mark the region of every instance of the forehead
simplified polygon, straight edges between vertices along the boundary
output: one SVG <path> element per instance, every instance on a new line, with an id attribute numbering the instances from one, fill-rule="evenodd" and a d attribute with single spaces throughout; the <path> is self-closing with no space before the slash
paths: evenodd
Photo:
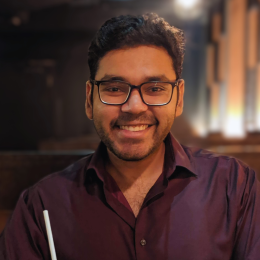
<path id="1" fill-rule="evenodd" d="M 97 81 L 101 79 L 106 75 L 110 75 L 119 76 L 128 80 L 132 82 L 136 81 L 142 81 L 143 78 L 147 78 L 152 77 L 159 75 L 164 75 L 171 80 L 176 80 L 176 75 L 173 66 L 173 61 L 171 57 L 165 49 L 161 47 L 151 46 L 140 46 L 136 47 L 114 50 L 109 52 L 100 60 L 99 65 L 96 76 Z"/>

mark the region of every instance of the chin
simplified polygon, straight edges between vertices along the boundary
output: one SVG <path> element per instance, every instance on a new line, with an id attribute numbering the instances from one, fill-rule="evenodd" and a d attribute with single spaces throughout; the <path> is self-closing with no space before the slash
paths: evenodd
<path id="1" fill-rule="evenodd" d="M 140 145 L 135 145 L 125 146 L 121 149 L 115 145 L 107 145 L 107 146 L 110 151 L 111 152 L 120 159 L 126 161 L 140 161 L 144 159 L 154 152 L 154 151 L 158 148 L 153 146 L 149 147 L 140 147 Z M 141 145 L 144 146 L 144 144 Z"/>
<path id="2" fill-rule="evenodd" d="M 120 159 L 126 161 L 140 161 L 144 159 L 149 156 L 149 152 L 148 154 L 139 154 L 128 152 L 120 152 L 118 153 L 114 151 L 110 151 L 114 154 Z"/>

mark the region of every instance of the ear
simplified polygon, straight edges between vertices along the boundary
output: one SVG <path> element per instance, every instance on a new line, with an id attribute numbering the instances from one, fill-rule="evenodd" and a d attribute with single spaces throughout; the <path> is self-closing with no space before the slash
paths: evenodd
<path id="1" fill-rule="evenodd" d="M 183 111 L 183 107 L 184 103 L 183 98 L 184 100 L 184 89 L 185 83 L 183 79 L 182 79 L 178 81 L 178 100 L 176 106 L 176 112 L 175 116 L 177 117 L 181 115 Z"/>
<path id="2" fill-rule="evenodd" d="M 93 120 L 93 106 L 91 98 L 92 86 L 91 82 L 89 81 L 87 81 L 86 86 L 86 95 L 85 110 L 87 117 L 91 120 Z"/>

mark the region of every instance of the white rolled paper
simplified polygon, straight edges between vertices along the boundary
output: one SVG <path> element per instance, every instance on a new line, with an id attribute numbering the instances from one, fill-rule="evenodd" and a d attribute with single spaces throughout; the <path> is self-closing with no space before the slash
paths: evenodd
<path id="1" fill-rule="evenodd" d="M 43 212 L 46 228 L 48 239 L 50 251 L 52 260 L 57 260 L 54 244 L 52 233 L 50 222 L 49 215 L 47 210 L 44 210 Z"/>

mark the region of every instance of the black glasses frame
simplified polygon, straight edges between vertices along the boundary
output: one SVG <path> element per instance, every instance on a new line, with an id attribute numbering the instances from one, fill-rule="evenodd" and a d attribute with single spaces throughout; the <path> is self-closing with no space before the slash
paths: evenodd
<path id="1" fill-rule="evenodd" d="M 172 97 L 173 93 L 173 89 L 177 86 L 177 97 L 178 95 L 178 84 L 180 80 L 180 79 L 177 80 L 173 82 L 161 81 L 151 81 L 145 82 L 137 86 L 138 85 L 133 85 L 127 82 L 118 80 L 108 80 L 98 81 L 90 79 L 90 82 L 94 85 L 92 86 L 97 85 L 98 89 L 99 98 L 102 103 L 109 105 L 121 105 L 125 104 L 128 100 L 130 96 L 133 89 L 137 89 L 144 104 L 151 106 L 162 106 L 166 105 L 171 102 Z M 167 103 L 159 104 L 149 104 L 144 101 L 141 91 L 141 86 L 147 83 L 168 83 L 172 85 L 172 89 L 171 96 L 168 102 Z M 113 104 L 105 102 L 101 99 L 100 94 L 99 87 L 101 83 L 105 83 L 103 82 L 120 82 L 129 85 L 130 89 L 130 90 L 127 97 L 126 96 L 126 100 L 122 103 Z M 93 91 L 92 92 L 93 94 Z"/>

